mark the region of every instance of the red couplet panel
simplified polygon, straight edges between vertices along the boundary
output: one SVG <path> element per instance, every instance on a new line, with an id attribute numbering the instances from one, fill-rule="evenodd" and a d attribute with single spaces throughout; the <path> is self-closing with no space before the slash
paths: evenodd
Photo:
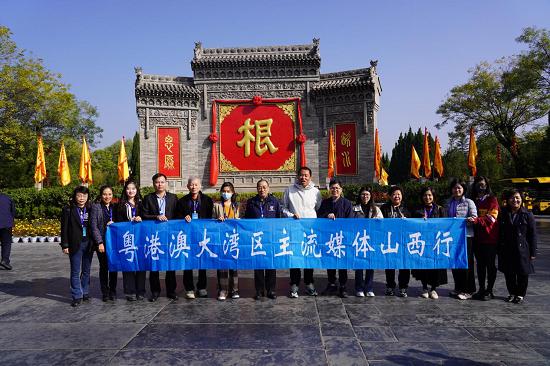
<path id="1" fill-rule="evenodd" d="M 159 127 L 157 130 L 157 147 L 158 167 L 158 171 L 164 174 L 169 178 L 181 178 L 180 153 L 180 128 L 171 128 Z"/>
<path id="2" fill-rule="evenodd" d="M 223 102 L 219 104 L 220 143 L 220 170 L 224 172 L 247 171 L 296 171 L 296 154 L 295 131 L 296 114 L 295 103 L 264 103 L 260 105 L 246 104 L 225 104 Z"/>
<path id="3" fill-rule="evenodd" d="M 336 162 L 336 175 L 358 175 L 358 152 L 356 132 L 356 123 L 350 122 L 352 123 L 336 123 L 335 128 Z"/>

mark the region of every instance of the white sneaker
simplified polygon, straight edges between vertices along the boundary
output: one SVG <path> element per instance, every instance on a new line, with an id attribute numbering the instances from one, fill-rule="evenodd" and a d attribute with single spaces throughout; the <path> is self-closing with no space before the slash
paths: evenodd
<path id="1" fill-rule="evenodd" d="M 436 291 L 435 290 L 431 290 L 429 293 L 430 298 L 433 299 L 438 299 L 439 296 L 438 295 Z"/>
<path id="2" fill-rule="evenodd" d="M 366 293 L 366 296 L 369 297 L 375 297 L 375 296 L 374 292 L 370 291 Z"/>
<path id="3" fill-rule="evenodd" d="M 466 300 L 471 298 L 471 294 L 465 293 L 462 293 L 458 294 L 458 299 L 462 300 Z"/>
<path id="4" fill-rule="evenodd" d="M 195 296 L 194 291 L 188 291 L 185 293 L 185 297 L 188 299 L 195 299 Z"/>
<path id="5" fill-rule="evenodd" d="M 293 298 L 297 298 L 299 297 L 298 292 L 298 286 L 294 285 L 292 285 L 291 288 L 290 293 L 290 297 Z"/>
<path id="6" fill-rule="evenodd" d="M 218 296 L 218 300 L 222 301 L 226 300 L 226 292 L 222 290 L 220 290 Z"/>
<path id="7" fill-rule="evenodd" d="M 421 295 L 421 297 L 427 299 L 429 298 L 429 294 L 428 290 L 424 290 Z"/>
<path id="8" fill-rule="evenodd" d="M 356 293 L 356 297 L 365 297 L 365 295 L 363 291 L 357 291 Z"/>
<path id="9" fill-rule="evenodd" d="M 231 294 L 231 298 L 234 299 L 239 299 L 240 297 L 239 292 L 237 290 L 233 290 Z"/>

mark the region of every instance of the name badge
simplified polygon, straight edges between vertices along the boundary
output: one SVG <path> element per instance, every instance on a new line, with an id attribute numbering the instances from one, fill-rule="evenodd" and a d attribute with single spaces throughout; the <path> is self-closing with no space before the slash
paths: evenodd
<path id="1" fill-rule="evenodd" d="M 192 214 L 192 218 L 193 220 L 198 219 L 199 219 L 199 217 L 197 212 L 193 212 Z"/>
<path id="2" fill-rule="evenodd" d="M 87 236 L 87 230 L 85 229 L 88 229 L 84 226 L 82 229 L 82 236 L 85 237 Z"/>

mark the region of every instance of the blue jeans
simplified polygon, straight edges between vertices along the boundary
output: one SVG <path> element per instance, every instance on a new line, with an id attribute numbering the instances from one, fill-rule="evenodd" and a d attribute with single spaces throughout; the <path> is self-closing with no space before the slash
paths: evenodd
<path id="1" fill-rule="evenodd" d="M 370 269 L 366 269 L 368 270 L 356 270 L 355 273 L 355 288 L 356 292 L 362 291 L 363 292 L 373 292 L 373 284 L 374 270 Z M 365 272 L 365 276 L 363 280 L 363 272 Z"/>
<path id="2" fill-rule="evenodd" d="M 71 293 L 73 300 L 82 299 L 83 296 L 88 296 L 89 292 L 90 276 L 90 272 L 93 255 L 89 248 L 90 244 L 88 240 L 84 239 L 81 243 L 79 249 L 75 252 L 69 254 L 70 262 L 70 279 Z"/>

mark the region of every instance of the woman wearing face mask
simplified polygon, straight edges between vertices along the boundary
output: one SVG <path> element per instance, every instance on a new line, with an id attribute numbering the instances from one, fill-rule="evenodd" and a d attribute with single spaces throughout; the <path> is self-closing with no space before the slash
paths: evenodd
<path id="1" fill-rule="evenodd" d="M 498 223 L 499 205 L 497 200 L 490 189 L 489 180 L 485 177 L 479 176 L 474 179 L 471 198 L 475 201 L 478 217 L 467 219 L 474 224 L 474 240 L 473 249 L 476 260 L 479 290 L 472 298 L 486 301 L 494 298 L 493 289 L 497 273 L 496 262 L 496 252 L 498 237 Z M 487 285 L 485 280 L 487 277 Z"/>
<path id="2" fill-rule="evenodd" d="M 121 199 L 117 206 L 115 218 L 115 222 L 133 222 L 138 223 L 142 221 L 141 215 L 143 209 L 141 195 L 137 183 L 132 180 L 128 180 L 125 184 L 122 192 Z M 138 300 L 140 301 L 144 299 L 145 293 L 146 271 L 125 271 L 123 274 L 123 286 L 126 299 L 131 302 Z"/>
<path id="3" fill-rule="evenodd" d="M 226 219 L 239 219 L 239 206 L 236 200 L 236 194 L 233 184 L 229 182 L 224 182 L 220 188 L 221 202 L 214 203 L 213 212 L 213 218 L 223 221 Z M 218 300 L 222 301 L 226 299 L 228 295 L 235 299 L 239 298 L 238 287 L 238 274 L 237 270 L 217 270 L 218 286 Z"/>
<path id="4" fill-rule="evenodd" d="M 498 262 L 498 267 L 500 271 L 504 273 L 507 287 L 509 295 L 506 301 L 518 304 L 522 303 L 526 294 L 529 274 L 534 273 L 534 261 L 536 256 L 537 246 L 537 242 L 536 225 L 534 217 L 522 204 L 524 199 L 518 190 L 514 189 L 506 194 L 506 206 L 499 217 Z"/>
<path id="5" fill-rule="evenodd" d="M 470 299 L 476 290 L 474 271 L 473 240 L 474 233 L 471 219 L 477 218 L 477 210 L 474 202 L 465 197 L 467 187 L 465 182 L 457 179 L 453 179 L 450 184 L 449 189 L 452 197 L 445 203 L 445 209 L 448 217 L 465 218 L 470 219 L 467 224 L 467 245 L 468 269 L 453 269 L 452 273 L 455 285 L 455 290 L 450 292 L 450 296 L 463 300 Z"/>
<path id="6" fill-rule="evenodd" d="M 99 194 L 91 209 L 90 221 L 92 238 L 95 245 L 99 263 L 99 273 L 102 296 L 104 302 L 116 300 L 116 292 L 118 272 L 108 272 L 108 262 L 105 247 L 105 235 L 107 226 L 114 222 L 114 208 L 112 203 L 113 195 L 113 191 L 111 187 L 107 185 L 100 187 Z"/>
<path id="7" fill-rule="evenodd" d="M 356 218 L 364 218 L 368 219 L 375 218 L 384 218 L 379 208 L 375 205 L 371 187 L 365 186 L 360 189 L 359 195 L 357 198 L 356 205 L 352 207 L 353 217 Z M 367 297 L 374 297 L 375 295 L 373 291 L 373 284 L 374 270 L 370 269 L 363 270 L 359 269 L 355 271 L 355 292 L 357 297 L 365 297 L 365 293 Z"/>
<path id="8" fill-rule="evenodd" d="M 390 201 L 384 204 L 380 208 L 384 218 L 405 218 L 410 217 L 410 214 L 406 207 L 405 208 L 402 201 L 403 197 L 402 190 L 399 186 L 392 186 L 389 190 L 388 194 L 389 194 Z M 410 269 L 399 269 L 398 279 L 399 289 L 398 296 L 403 297 L 407 297 L 407 291 L 411 273 Z M 394 296 L 396 284 L 395 279 L 395 269 L 385 269 L 386 279 L 386 287 L 385 296 Z"/>
<path id="9" fill-rule="evenodd" d="M 63 253 L 69 255 L 70 261 L 70 284 L 72 299 L 71 306 L 76 307 L 80 305 L 82 301 L 87 302 L 90 300 L 89 294 L 90 272 L 93 255 L 91 241 L 89 237 L 90 234 L 89 213 L 90 208 L 88 204 L 89 192 L 88 188 L 84 186 L 77 186 L 74 190 L 69 205 L 63 208 L 61 223 L 61 246 Z"/>
<path id="10" fill-rule="evenodd" d="M 422 270 L 413 270 L 412 274 L 416 279 L 421 281 L 423 287 L 423 291 L 421 297 L 425 298 L 438 299 L 438 295 L 436 291 L 437 287 L 447 283 L 447 269 L 424 269 Z M 435 196 L 434 189 L 430 187 L 423 187 L 420 193 L 422 204 L 419 209 L 413 213 L 413 217 L 426 219 L 433 218 L 441 218 L 446 216 L 444 208 L 435 203 Z"/>

